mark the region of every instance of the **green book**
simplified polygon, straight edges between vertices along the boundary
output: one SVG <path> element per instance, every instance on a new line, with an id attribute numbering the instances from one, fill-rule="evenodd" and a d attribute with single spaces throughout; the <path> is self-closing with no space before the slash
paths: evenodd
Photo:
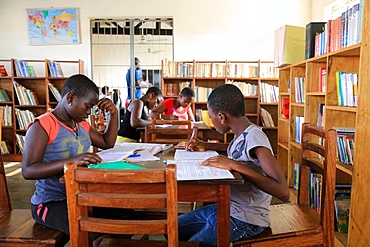
<path id="1" fill-rule="evenodd" d="M 91 168 L 99 169 L 118 170 L 130 169 L 133 170 L 146 170 L 146 168 L 141 166 L 137 165 L 124 161 L 116 161 L 114 162 L 109 162 L 97 164 L 89 164 L 88 167 Z"/>

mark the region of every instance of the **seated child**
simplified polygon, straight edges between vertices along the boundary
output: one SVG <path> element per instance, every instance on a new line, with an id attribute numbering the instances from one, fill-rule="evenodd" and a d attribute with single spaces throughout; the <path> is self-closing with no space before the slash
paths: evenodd
<path id="1" fill-rule="evenodd" d="M 231 129 L 235 134 L 234 138 L 229 145 L 220 143 L 209 143 L 194 139 L 185 146 L 191 151 L 209 149 L 220 151 L 227 151 L 227 156 L 219 155 L 205 160 L 202 165 L 237 171 L 244 177 L 244 185 L 231 185 L 230 206 L 230 242 L 252 237 L 260 233 L 270 225 L 269 216 L 269 208 L 272 196 L 284 201 L 289 200 L 289 189 L 285 178 L 280 166 L 274 157 L 270 143 L 267 137 L 260 127 L 255 125 L 245 116 L 244 101 L 243 95 L 237 87 L 231 84 L 226 84 L 215 88 L 209 96 L 207 106 L 210 118 L 217 131 L 223 134 Z M 200 242 L 205 246 L 217 246 L 217 211 L 216 204 L 211 204 L 179 216 L 179 240 Z"/>
<path id="2" fill-rule="evenodd" d="M 195 119 L 191 107 L 191 103 L 193 103 L 195 95 L 193 90 L 189 87 L 185 87 L 181 92 L 178 98 L 170 98 L 163 101 L 156 107 L 150 112 L 150 117 L 157 119 L 180 120 L 188 120 L 195 121 Z"/>
<path id="3" fill-rule="evenodd" d="M 149 118 L 144 107 L 145 106 L 150 110 L 159 104 L 162 100 L 162 95 L 161 90 L 157 87 L 150 87 L 147 91 L 145 95 L 138 99 L 133 100 L 128 106 L 124 118 L 124 120 L 118 132 L 117 142 L 138 142 L 140 139 L 140 133 L 137 128 L 146 126 L 151 124 L 151 118 Z"/>

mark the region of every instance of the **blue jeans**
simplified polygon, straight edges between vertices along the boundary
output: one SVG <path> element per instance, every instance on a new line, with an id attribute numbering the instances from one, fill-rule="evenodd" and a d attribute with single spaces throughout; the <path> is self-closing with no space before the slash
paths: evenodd
<path id="1" fill-rule="evenodd" d="M 205 206 L 195 210 L 179 216 L 178 223 L 179 221 L 179 240 L 184 241 L 199 242 L 203 245 L 200 246 L 217 246 L 217 207 L 216 203 L 211 205 Z M 244 222 L 230 216 L 230 242 L 231 242 L 252 237 L 262 232 L 266 227 L 261 227 Z"/>

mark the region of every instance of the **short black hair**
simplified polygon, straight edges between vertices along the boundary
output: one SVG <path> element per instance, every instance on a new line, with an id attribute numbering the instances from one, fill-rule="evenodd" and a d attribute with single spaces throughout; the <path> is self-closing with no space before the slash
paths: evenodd
<path id="1" fill-rule="evenodd" d="M 108 95 L 107 94 L 109 91 L 109 87 L 107 86 L 103 86 L 101 90 L 104 95 Z"/>
<path id="2" fill-rule="evenodd" d="M 180 93 L 180 96 L 186 97 L 190 96 L 191 97 L 195 97 L 195 94 L 192 88 L 188 87 L 186 87 L 182 89 Z"/>
<path id="3" fill-rule="evenodd" d="M 62 97 L 63 97 L 69 93 L 73 93 L 74 95 L 78 97 L 82 97 L 87 95 L 92 92 L 97 94 L 98 96 L 99 92 L 98 88 L 94 82 L 84 75 L 80 74 L 76 74 L 72 76 L 65 80 L 62 90 Z"/>
<path id="4" fill-rule="evenodd" d="M 217 87 L 212 91 L 208 98 L 208 107 L 211 108 L 214 113 L 225 112 L 229 113 L 233 117 L 237 118 L 245 116 L 244 97 L 239 88 L 234 85 L 230 84 L 225 84 Z"/>
<path id="5" fill-rule="evenodd" d="M 160 96 L 161 98 L 162 94 L 161 90 L 157 87 L 154 86 L 149 88 L 148 89 L 146 93 L 147 94 L 153 93 L 155 97 L 156 96 Z"/>

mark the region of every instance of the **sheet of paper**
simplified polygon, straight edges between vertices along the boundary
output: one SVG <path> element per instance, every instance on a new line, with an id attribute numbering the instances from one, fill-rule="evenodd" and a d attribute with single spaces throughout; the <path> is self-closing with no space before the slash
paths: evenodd
<path id="1" fill-rule="evenodd" d="M 115 147 L 113 148 L 115 149 L 122 152 L 128 151 L 132 152 L 136 150 L 145 150 L 149 151 L 152 155 L 154 155 L 164 150 L 171 148 L 174 145 L 170 144 L 164 144 L 144 143 L 129 143 L 123 142 L 125 143 L 116 143 Z"/>
<path id="2" fill-rule="evenodd" d="M 172 126 L 172 124 L 158 124 L 160 125 L 155 125 L 156 128 L 167 128 Z"/>
<path id="3" fill-rule="evenodd" d="M 196 151 L 190 152 L 186 150 L 181 150 L 177 149 L 175 153 L 174 159 L 177 160 L 201 160 L 201 161 L 205 160 L 210 157 L 217 156 L 218 154 L 217 152 L 212 150 L 202 151 Z"/>
<path id="4" fill-rule="evenodd" d="M 201 161 L 197 160 L 198 161 L 192 160 L 193 161 L 187 160 L 168 160 L 166 164 L 176 164 L 177 168 L 177 181 L 197 180 L 201 180 L 224 179 L 234 179 L 234 177 L 230 171 L 209 166 L 201 166 Z"/>
<path id="5" fill-rule="evenodd" d="M 120 151 L 113 148 L 105 150 L 104 150 L 97 153 L 97 155 L 98 155 L 102 158 L 103 162 L 118 161 L 122 160 L 126 157 L 133 153 L 134 150 L 130 151 Z"/>
<path id="6" fill-rule="evenodd" d="M 151 153 L 146 150 L 141 150 L 143 151 L 139 151 L 136 153 L 141 155 L 137 157 L 128 157 L 128 158 L 130 161 L 135 163 L 136 162 L 152 161 L 156 161 L 161 159 L 157 157 L 152 155 Z"/>

